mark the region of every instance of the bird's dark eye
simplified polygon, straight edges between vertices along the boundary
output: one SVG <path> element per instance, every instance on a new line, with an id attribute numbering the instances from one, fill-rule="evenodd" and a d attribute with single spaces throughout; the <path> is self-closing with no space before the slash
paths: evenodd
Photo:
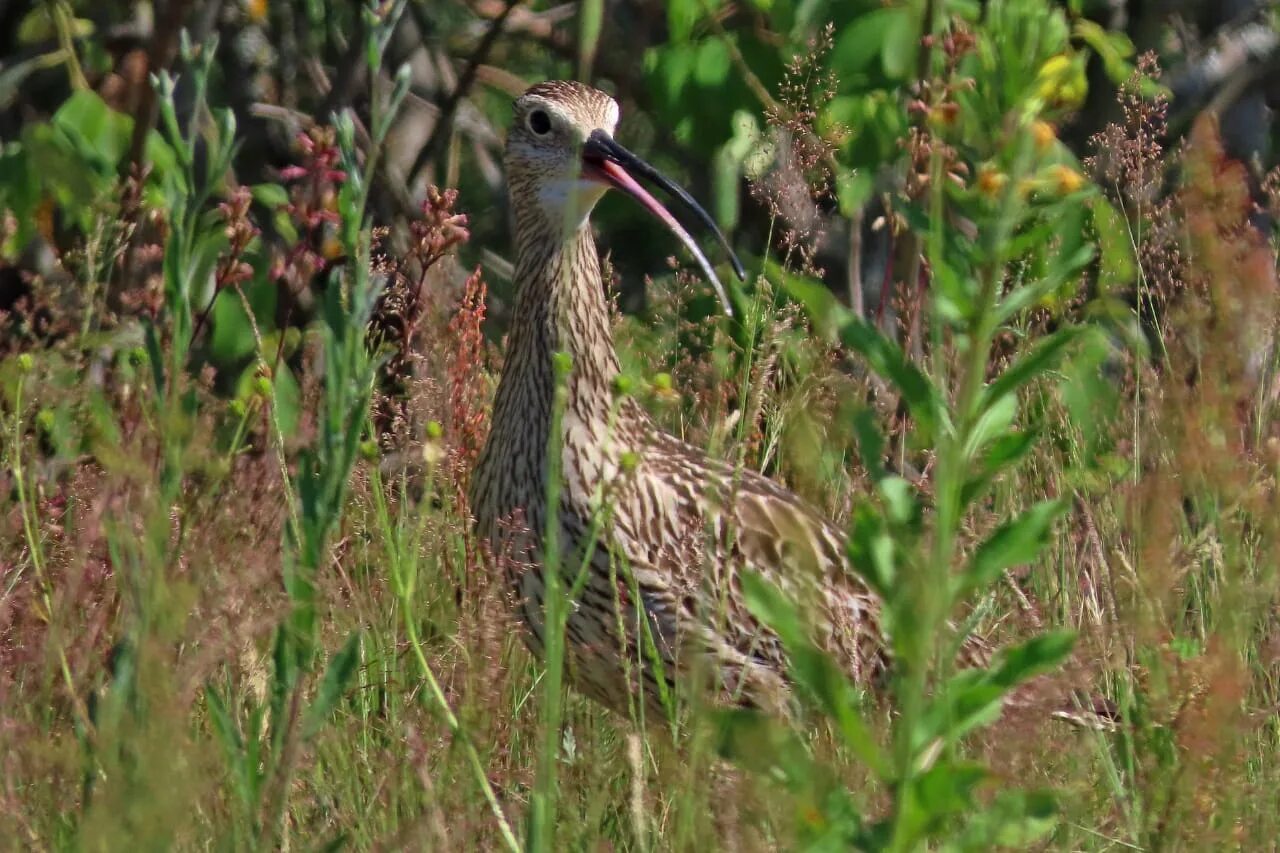
<path id="1" fill-rule="evenodd" d="M 531 131 L 537 135 L 542 136 L 550 132 L 551 128 L 551 122 L 550 118 L 546 112 L 540 109 L 530 112 L 528 119 L 528 125 Z"/>

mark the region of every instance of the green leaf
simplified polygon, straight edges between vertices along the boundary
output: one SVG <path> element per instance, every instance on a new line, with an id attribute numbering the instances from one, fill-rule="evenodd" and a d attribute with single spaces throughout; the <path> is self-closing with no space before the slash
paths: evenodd
<path id="1" fill-rule="evenodd" d="M 1047 791 L 1000 791 L 992 804 L 971 816 L 956 841 L 957 849 L 969 851 L 987 851 L 997 847 L 1009 849 L 1030 849 L 1056 826 L 1058 819 L 1058 807 L 1052 793 Z"/>
<path id="2" fill-rule="evenodd" d="M 963 279 L 952 266 L 940 258 L 933 261 L 934 273 L 934 304 L 942 318 L 957 325 L 969 318 L 973 312 L 973 293 L 972 282 Z"/>
<path id="3" fill-rule="evenodd" d="M 888 780 L 892 772 L 892 766 L 863 720 L 860 712 L 861 698 L 859 691 L 849 682 L 848 678 L 828 654 L 807 642 L 795 647 L 788 647 L 792 672 L 798 685 L 806 696 L 825 712 L 835 723 L 846 744 L 866 767 L 883 780 Z"/>
<path id="4" fill-rule="evenodd" d="M 1100 255 L 1100 271 L 1098 282 L 1100 289 L 1106 294 L 1130 284 L 1136 277 L 1138 268 L 1133 246 L 1133 240 L 1128 221 L 1100 194 L 1092 198 L 1089 206 L 1092 216 L 1092 222 Z"/>
<path id="5" fill-rule="evenodd" d="M 882 517 L 871 504 L 861 500 L 854 508 L 846 547 L 851 566 L 875 593 L 892 605 L 896 591 L 895 578 L 895 565 L 896 559 L 894 542 Z"/>
<path id="6" fill-rule="evenodd" d="M 1118 398 L 1118 388 L 1103 373 L 1102 366 L 1113 350 L 1113 345 L 1104 332 L 1093 327 L 1083 338 L 1082 345 L 1064 367 L 1064 379 L 1059 386 L 1059 390 L 1074 425 L 1081 431 L 1085 447 L 1092 450 L 1103 435 L 1102 429 L 1114 414 Z"/>
<path id="7" fill-rule="evenodd" d="M 716 749 L 719 755 L 753 772 L 778 778 L 791 789 L 802 788 L 818 774 L 803 743 L 793 729 L 758 711 L 746 709 L 732 709 L 713 712 L 712 718 L 716 724 Z"/>
<path id="8" fill-rule="evenodd" d="M 67 99 L 53 116 L 52 124 L 70 140 L 85 161 L 96 164 L 104 172 L 113 171 L 128 150 L 134 121 L 129 117 L 113 110 L 92 90 L 78 90 Z"/>
<path id="9" fill-rule="evenodd" d="M 27 13 L 19 22 L 17 28 L 17 43 L 21 46 L 29 46 L 48 41 L 53 41 L 59 36 L 55 22 L 51 4 L 43 4 Z M 73 17 L 69 19 L 68 36 L 75 41 L 89 38 L 95 31 L 94 22 L 85 18 Z M 71 11 L 68 5 L 67 12 Z"/>
<path id="10" fill-rule="evenodd" d="M 283 363 L 276 372 L 274 382 L 274 403 L 276 407 L 276 417 L 282 434 L 287 438 L 295 435 L 300 421 L 302 397 L 301 389 L 291 370 Z"/>
<path id="11" fill-rule="evenodd" d="M 298 652 L 296 644 L 290 637 L 288 624 L 281 624 L 276 629 L 272 655 L 273 659 L 272 678 L 269 691 L 270 729 L 272 737 L 272 748 L 278 751 L 282 745 L 284 734 L 288 728 L 285 716 L 290 694 L 298 680 L 299 673 L 297 666 Z"/>
<path id="12" fill-rule="evenodd" d="M 645 58 L 645 64 L 651 87 L 655 94 L 659 95 L 667 108 L 674 109 L 683 106 L 682 96 L 693 70 L 696 59 L 696 46 L 686 43 L 676 43 L 673 37 L 673 43 L 659 48 L 653 48 L 648 51 Z"/>
<path id="13" fill-rule="evenodd" d="M 1022 683 L 1061 664 L 1069 654 L 1074 643 L 1074 631 L 1055 629 L 1023 643 L 1003 650 L 987 670 L 965 669 L 953 675 L 927 709 L 918 729 L 912 733 L 913 749 L 922 750 L 937 740 L 950 745 L 975 729 L 992 724 L 999 718 L 1006 697 Z"/>
<path id="14" fill-rule="evenodd" d="M 946 0 L 944 7 L 949 13 L 971 24 L 978 22 L 984 9 L 984 5 L 978 0 Z"/>
<path id="15" fill-rule="evenodd" d="M 321 679 L 315 696 L 307 709 L 304 724 L 305 737 L 313 737 L 328 719 L 350 687 L 357 670 L 361 636 L 358 630 L 351 634 L 344 645 L 330 660 Z"/>
<path id="16" fill-rule="evenodd" d="M 739 575 L 742 585 L 744 599 L 750 611 L 763 623 L 777 634 L 785 645 L 795 645 L 806 641 L 808 637 L 801 626 L 801 620 L 795 605 L 784 596 L 779 589 L 756 572 L 745 570 Z"/>
<path id="17" fill-rule="evenodd" d="M 669 37 L 670 41 L 676 43 L 688 41 L 700 16 L 700 0 L 671 0 L 667 4 L 667 18 Z"/>
<path id="18" fill-rule="evenodd" d="M 238 294 L 228 289 L 218 293 L 210 317 L 211 328 L 209 340 L 210 360 L 221 367 L 233 364 L 247 357 L 253 352 L 255 344 L 251 326 L 243 308 Z M 242 375 L 241 384 L 246 381 Z"/>
<path id="19" fill-rule="evenodd" d="M 715 218 L 725 232 L 729 233 L 737 226 L 739 215 L 739 191 L 743 159 L 736 156 L 729 142 L 717 152 L 713 165 L 712 183 L 714 210 Z"/>
<path id="20" fill-rule="evenodd" d="M 731 69 L 731 61 L 729 49 L 721 38 L 712 38 L 700 43 L 693 74 L 695 81 L 700 85 L 711 88 L 723 86 Z"/>
<path id="21" fill-rule="evenodd" d="M 1135 50 L 1133 43 L 1126 34 L 1120 31 L 1108 31 L 1095 22 L 1081 16 L 1074 21 L 1074 35 L 1083 41 L 1102 58 L 1106 72 L 1114 84 L 1123 84 L 1132 74 L 1132 65 L 1125 60 L 1134 54 Z"/>
<path id="22" fill-rule="evenodd" d="M 206 706 L 212 726 L 222 745 L 234 791 L 243 807 L 250 808 L 254 805 L 257 792 L 256 784 L 258 769 L 256 757 L 257 731 L 253 731 L 252 746 L 247 745 L 225 699 L 210 685 L 205 688 Z"/>
<path id="23" fill-rule="evenodd" d="M 301 414 L 301 389 L 288 364 L 280 363 L 276 369 L 272 385 L 271 397 L 275 410 L 273 416 L 286 439 L 296 434 Z M 261 369 L 261 363 L 256 359 L 245 367 L 237 381 L 236 392 L 237 397 L 246 398 L 254 393 L 254 383 Z M 263 348 L 269 359 L 281 348 L 281 335 L 284 336 L 283 351 L 287 353 L 293 340 L 289 330 L 282 332 L 278 331 L 264 337 Z M 242 311 L 238 316 L 243 317 Z"/>
<path id="24" fill-rule="evenodd" d="M 165 368 L 164 349 L 160 341 L 160 333 L 155 323 L 145 321 L 144 341 L 149 363 L 152 369 L 153 389 L 157 397 L 161 397 L 165 390 Z"/>
<path id="25" fill-rule="evenodd" d="M 961 504 L 966 506 L 978 499 L 994 480 L 1004 469 L 1017 463 L 1033 448 L 1039 436 L 1039 430 L 1027 429 L 1019 432 L 1008 432 L 994 440 L 983 457 L 979 460 L 976 474 L 964 485 L 961 496 Z"/>
<path id="26" fill-rule="evenodd" d="M 944 688 L 926 710 L 919 727 L 913 734 L 912 744 L 919 751 L 939 739 L 945 744 L 952 744 L 973 730 L 992 724 L 999 718 L 1008 689 L 990 681 L 987 672 L 980 670 L 964 670 L 950 677 Z"/>
<path id="27" fill-rule="evenodd" d="M 836 195 L 840 214 L 846 218 L 851 217 L 861 209 L 871 197 L 875 189 L 875 179 L 869 170 L 863 169 L 852 170 L 841 168 L 836 177 Z"/>
<path id="28" fill-rule="evenodd" d="M 1028 351 L 1022 354 L 991 383 L 985 388 L 979 404 L 980 408 L 986 409 L 995 406 L 1006 396 L 1011 396 L 1028 383 L 1049 373 L 1068 346 L 1081 338 L 1085 327 L 1077 326 L 1066 326 L 1040 340 Z"/>
<path id="29" fill-rule="evenodd" d="M 853 416 L 853 426 L 857 437 L 859 456 L 873 482 L 878 482 L 886 476 L 883 462 L 886 444 L 885 439 L 879 428 L 874 410 L 868 407 L 860 407 Z"/>
<path id="30" fill-rule="evenodd" d="M 935 434 L 940 425 L 942 412 L 941 396 L 926 375 L 910 361 L 899 347 L 868 322 L 845 311 L 846 317 L 839 333 L 840 340 L 846 345 L 863 355 L 873 370 L 893 384 L 902 396 L 918 425 L 928 434 Z"/>
<path id="31" fill-rule="evenodd" d="M 22 143 L 11 143 L 6 145 L 0 145 L 0 206 L 9 210 L 13 215 L 15 229 L 9 240 L 0 244 L 0 255 L 15 258 L 38 232 L 35 212 L 41 201 L 41 188 L 37 169 L 33 168 L 33 155 Z"/>
<path id="32" fill-rule="evenodd" d="M 913 73 L 921 35 L 919 22 L 912 5 L 903 5 L 893 10 L 901 13 L 891 19 L 885 33 L 881 53 L 882 67 L 887 77 L 894 80 L 903 80 Z"/>
<path id="33" fill-rule="evenodd" d="M 957 579 L 957 595 L 984 588 L 999 578 L 1004 571 L 1013 566 L 1034 561 L 1048 542 L 1053 524 L 1067 507 L 1066 499 L 1061 498 L 1036 503 L 1017 518 L 999 527 L 978 548 L 966 569 Z"/>
<path id="34" fill-rule="evenodd" d="M 603 18 L 603 0 L 584 0 L 579 4 L 578 27 L 578 39 L 580 60 L 579 71 L 579 79 L 588 79 L 596 55 Z"/>
<path id="35" fill-rule="evenodd" d="M 842 28 L 832 50 L 831 59 L 831 68 L 843 77 L 866 72 L 885 49 L 889 33 L 909 17 L 905 7 L 879 8 L 859 16 Z"/>
<path id="36" fill-rule="evenodd" d="M 889 521 L 894 524 L 906 526 L 915 524 L 920 519 L 921 509 L 914 486 L 903 478 L 895 475 L 882 478 L 877 484 L 877 489 L 884 504 Z"/>
<path id="37" fill-rule="evenodd" d="M 1023 643 L 1003 650 L 989 670 L 987 676 L 990 681 L 1007 689 L 1011 689 L 1038 675 L 1056 668 L 1068 658 L 1075 643 L 1076 633 L 1069 629 L 1053 629 Z"/>
<path id="38" fill-rule="evenodd" d="M 935 820 L 968 811 L 972 804 L 974 791 L 978 785 L 990 777 L 990 771 L 978 764 L 940 761 L 914 780 L 915 796 L 918 804 L 931 819 Z"/>
<path id="39" fill-rule="evenodd" d="M 860 694 L 827 653 L 814 646 L 804 629 L 798 610 L 785 596 L 779 588 L 754 572 L 744 571 L 741 576 L 744 597 L 751 612 L 778 635 L 787 651 L 792 675 L 801 692 L 835 721 L 846 742 L 866 765 L 882 778 L 886 778 L 892 768 L 861 718 L 859 711 Z"/>
<path id="40" fill-rule="evenodd" d="M 976 458 L 989 442 L 1000 436 L 1007 434 L 1016 418 L 1018 409 L 1018 402 L 1016 394 L 1006 394 L 997 398 L 983 409 L 970 432 L 963 450 L 963 454 L 966 461 Z"/>
<path id="41" fill-rule="evenodd" d="M 853 314 L 840 304 L 827 286 L 819 280 L 792 272 L 773 260 L 767 260 L 764 266 L 766 275 L 771 279 L 777 281 L 788 296 L 803 306 L 815 332 L 821 337 L 828 338 L 835 336 L 843 324 L 849 321 Z"/>
<path id="42" fill-rule="evenodd" d="M 207 686 L 205 692 L 206 704 L 213 727 L 228 754 L 232 756 L 237 756 L 243 751 L 244 743 L 238 727 L 235 723 L 224 699 L 212 686 Z"/>
<path id="43" fill-rule="evenodd" d="M 177 155 L 172 147 L 167 143 L 159 132 L 152 130 L 147 134 L 144 152 L 147 160 L 152 168 L 152 174 L 156 182 L 160 184 L 176 175 L 179 167 Z"/>
<path id="44" fill-rule="evenodd" d="M 259 204 L 273 211 L 285 207 L 289 202 L 289 194 L 287 189 L 279 184 L 269 183 L 261 183 L 250 186 L 251 197 Z"/>
<path id="45" fill-rule="evenodd" d="M 1013 290 L 1001 300 L 995 311 L 995 319 L 997 323 L 1004 323 L 1023 310 L 1036 304 L 1047 295 L 1058 289 L 1064 282 L 1084 269 L 1094 256 L 1094 246 L 1085 244 L 1081 246 L 1075 253 L 1059 260 L 1044 277 L 1037 281 L 1025 284 Z"/>
<path id="46" fill-rule="evenodd" d="M 875 849 L 909 850 L 924 849 L 923 841 L 945 832 L 949 820 L 954 816 L 971 810 L 974 789 L 991 775 L 988 770 L 974 763 L 959 763 L 944 755 L 933 766 L 911 777 L 903 787 L 896 806 L 899 812 L 896 819 L 891 843 Z"/>

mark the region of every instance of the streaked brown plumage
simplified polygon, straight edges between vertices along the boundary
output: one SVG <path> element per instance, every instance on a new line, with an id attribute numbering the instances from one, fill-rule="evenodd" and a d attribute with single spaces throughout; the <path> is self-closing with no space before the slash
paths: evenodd
<path id="1" fill-rule="evenodd" d="M 738 704 L 776 709 L 786 706 L 788 694 L 785 657 L 777 639 L 752 616 L 742 598 L 738 572 L 746 565 L 812 606 L 815 640 L 832 652 L 857 682 L 872 685 L 888 664 L 876 600 L 845 567 L 843 534 L 789 491 L 753 471 L 737 470 L 660 430 L 633 399 L 616 399 L 612 388 L 619 371 L 588 213 L 611 182 L 653 207 L 596 158 L 610 144 L 619 108 L 607 95 L 574 82 L 537 84 L 516 101 L 505 157 L 516 236 L 516 304 L 489 437 L 472 477 L 470 500 L 479 536 L 510 566 L 534 652 L 542 649 L 544 612 L 541 544 L 547 521 L 546 470 L 556 382 L 552 354 L 565 351 L 572 361 L 560 434 L 563 478 L 558 516 L 562 572 L 570 585 L 586 559 L 587 581 L 567 620 L 569 677 L 581 691 L 624 713 L 631 697 L 642 696 L 650 711 L 661 711 L 659 678 L 672 687 L 693 671 L 709 676 L 719 697 Z M 972 639 L 963 654 L 971 664 L 987 659 L 987 646 Z M 637 613 L 642 613 L 661 666 L 656 666 Z"/>

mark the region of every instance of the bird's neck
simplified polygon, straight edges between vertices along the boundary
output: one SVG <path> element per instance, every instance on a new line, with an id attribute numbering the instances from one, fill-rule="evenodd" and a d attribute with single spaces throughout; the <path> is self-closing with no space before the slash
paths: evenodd
<path id="1" fill-rule="evenodd" d="M 518 509 L 535 531 L 544 523 L 546 460 L 556 403 L 556 353 L 565 352 L 571 360 L 567 383 L 568 396 L 560 423 L 561 459 L 564 473 L 562 498 L 589 504 L 598 484 L 611 477 L 620 448 L 616 426 L 611 420 L 614 381 L 620 369 L 613 345 L 596 249 L 586 224 L 566 238 L 536 239 L 517 220 L 516 275 L 517 296 L 502 374 L 492 412 L 491 431 L 473 477 L 470 499 L 479 522 L 489 528 Z"/>
<path id="2" fill-rule="evenodd" d="M 517 241 L 515 278 L 518 290 L 512 327 L 508 343 L 507 370 L 529 370 L 548 380 L 554 376 L 552 360 L 556 352 L 569 355 L 568 394 L 577 411 L 605 416 L 611 404 L 613 383 L 620 370 L 613 342 L 597 252 L 589 224 L 585 221 L 568 236 L 529 235 Z M 553 395 L 554 385 L 542 389 Z"/>

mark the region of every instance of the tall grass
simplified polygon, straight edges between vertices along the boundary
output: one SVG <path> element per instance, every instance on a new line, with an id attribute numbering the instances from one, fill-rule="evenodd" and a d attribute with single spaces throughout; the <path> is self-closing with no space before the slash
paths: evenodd
<path id="1" fill-rule="evenodd" d="M 568 602 L 550 589 L 546 661 L 526 654 L 503 578 L 472 541 L 463 485 L 480 438 L 496 352 L 480 339 L 484 285 L 453 258 L 467 236 L 450 197 L 433 192 L 402 255 L 373 227 L 369 210 L 380 145 L 406 92 L 405 77 L 375 94 L 368 128 L 342 113 L 298 149 L 297 182 L 244 195 L 228 185 L 237 132 L 229 114 L 205 104 L 212 45 L 183 48 L 195 109 L 179 113 L 172 79 L 158 78 L 163 134 L 175 161 L 92 212 L 101 223 L 130 222 L 125 264 L 111 240 L 90 240 L 72 283 L 85 301 L 43 295 L 28 316 L 66 317 L 67 336 L 4 347 L 4 570 L 0 604 L 0 837 L 15 847 L 727 849 L 810 846 L 1102 849 L 1268 848 L 1280 834 L 1277 702 L 1277 363 L 1274 247 L 1250 226 L 1247 180 L 1205 121 L 1179 154 L 1161 150 L 1159 101 L 1125 90 L 1128 124 L 1111 128 L 1088 165 L 1057 160 L 1038 71 L 980 135 L 962 121 L 990 91 L 966 95 L 962 44 L 938 52 L 910 152 L 917 165 L 899 233 L 917 240 L 931 282 L 919 351 L 838 305 L 816 280 L 782 209 L 740 325 L 688 320 L 702 296 L 678 275 L 654 284 L 648 316 L 616 318 L 629 393 L 685 439 L 782 479 L 852 531 L 851 561 L 885 601 L 898 668 L 883 703 L 870 700 L 812 646 L 794 602 L 749 578 L 753 606 L 790 645 L 805 722 L 717 714 L 693 697 L 673 697 L 671 726 L 608 714 L 565 687 L 561 630 Z M 266 274 L 317 280 L 318 318 L 300 339 L 254 327 L 250 381 L 235 389 L 193 370 L 222 311 L 260 317 L 241 284 Z M 1120 709 L 1115 733 L 1078 732 L 1015 710 L 985 730 L 1012 687 L 1066 659 L 1071 632 L 1079 637 L 1058 683 L 1107 695 Z M 969 629 L 1012 648 L 988 672 L 953 672 L 951 652 Z M 402 3 L 367 13 L 367 63 L 377 69 Z M 295 242 L 277 253 L 257 229 L 268 218 L 289 223 Z M 105 301 L 120 288 L 135 295 L 131 313 Z M 586 4 L 581 30 L 596 33 L 599 4 Z M 773 114 L 780 125 L 807 112 L 795 103 Z M 401 338 L 382 338 L 390 319 L 406 321 Z M 803 144 L 814 127 L 786 127 Z"/>

